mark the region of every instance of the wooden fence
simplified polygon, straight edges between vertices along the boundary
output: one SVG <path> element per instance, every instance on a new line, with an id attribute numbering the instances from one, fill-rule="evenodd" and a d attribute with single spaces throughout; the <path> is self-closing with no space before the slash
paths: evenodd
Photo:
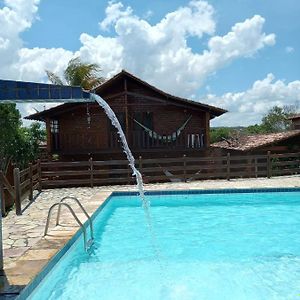
<path id="1" fill-rule="evenodd" d="M 189 157 L 185 156 L 174 158 L 144 159 L 140 156 L 136 161 L 136 166 L 143 175 L 144 182 L 164 182 L 168 181 L 181 182 L 187 182 L 202 179 L 225 179 L 229 180 L 233 178 L 267 177 L 300 174 L 300 153 L 278 154 L 272 154 L 269 152 L 264 155 L 246 155 L 232 156 L 228 153 L 226 156 L 214 157 Z M 43 188 L 49 188 L 75 186 L 87 186 L 115 184 L 129 184 L 135 182 L 130 169 L 129 169 L 127 160 L 93 161 L 91 158 L 89 161 L 67 162 L 45 162 L 41 163 L 41 176 Z"/>
<path id="2" fill-rule="evenodd" d="M 164 158 L 144 159 L 140 156 L 136 161 L 136 166 L 142 174 L 145 183 L 164 182 L 170 181 L 177 182 L 189 182 L 194 180 L 215 179 L 225 179 L 229 180 L 235 178 L 268 177 L 300 174 L 300 153 L 276 154 L 269 153 L 258 155 L 245 155 L 233 156 L 228 153 L 226 156 L 212 157 L 189 157 L 185 156 L 174 158 Z M 80 186 L 87 186 L 117 184 L 129 184 L 134 183 L 134 178 L 126 160 L 93 161 L 91 158 L 89 161 L 67 162 L 38 162 L 34 164 L 29 164 L 28 168 L 20 171 L 17 167 L 14 170 L 14 179 L 12 185 L 7 179 L 0 170 L 0 192 L 3 200 L 8 195 L 13 199 L 17 215 L 22 215 L 22 202 L 27 196 L 31 202 L 33 199 L 33 191 L 37 189 L 48 188 Z M 5 214 L 5 201 L 2 201 L 2 213 Z"/>
<path id="3" fill-rule="evenodd" d="M 13 201 L 15 205 L 16 212 L 17 216 L 22 214 L 22 208 L 21 204 L 24 199 L 28 197 L 30 201 L 33 201 L 33 191 L 37 190 L 41 191 L 41 164 L 39 160 L 38 162 L 34 164 L 30 163 L 26 169 L 21 170 L 21 172 L 19 168 L 14 168 L 13 173 L 13 177 L 14 179 L 12 185 L 0 170 L 0 188 L 2 203 L 2 214 L 5 214 L 6 210 L 6 205 L 5 201 L 6 197 L 5 192 L 9 195 Z"/>

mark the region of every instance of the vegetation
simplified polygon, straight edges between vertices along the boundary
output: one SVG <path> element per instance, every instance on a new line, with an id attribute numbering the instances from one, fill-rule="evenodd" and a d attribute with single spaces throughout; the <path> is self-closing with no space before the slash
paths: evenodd
<path id="1" fill-rule="evenodd" d="M 0 168 L 5 174 L 11 161 L 21 168 L 23 168 L 31 161 L 37 159 L 39 152 L 39 146 L 40 142 L 45 140 L 45 131 L 38 122 L 34 122 L 28 127 L 22 127 L 21 116 L 15 105 L 17 104 L 1 104 L 0 107 Z"/>
<path id="2" fill-rule="evenodd" d="M 98 64 L 91 64 L 82 62 L 79 57 L 77 57 L 71 60 L 70 60 L 66 69 L 64 72 L 64 80 L 54 73 L 46 69 L 46 73 L 49 79 L 53 84 L 62 85 L 80 86 L 86 90 L 91 90 L 97 86 L 105 81 L 103 77 L 100 76 L 101 69 Z"/>
<path id="3" fill-rule="evenodd" d="M 268 113 L 261 119 L 261 124 L 257 124 L 242 128 L 226 127 L 211 128 L 211 143 L 213 143 L 227 139 L 231 138 L 238 135 L 261 134 L 281 132 L 291 129 L 291 122 L 288 118 L 292 115 L 296 113 L 296 108 L 292 106 L 288 106 L 282 107 L 275 106 L 270 109 Z"/>
<path id="4" fill-rule="evenodd" d="M 263 117 L 261 126 L 263 127 L 264 131 L 268 133 L 285 131 L 291 129 L 291 122 L 288 118 L 292 115 L 294 114 L 293 108 L 291 107 L 286 107 L 280 108 L 282 107 L 274 106 L 268 113 L 268 114 Z"/>
<path id="5" fill-rule="evenodd" d="M 229 127 L 219 127 L 217 128 L 211 128 L 210 135 L 210 139 L 212 144 L 213 143 L 221 141 L 225 139 L 229 139 L 232 135 L 233 133 L 236 129 Z"/>

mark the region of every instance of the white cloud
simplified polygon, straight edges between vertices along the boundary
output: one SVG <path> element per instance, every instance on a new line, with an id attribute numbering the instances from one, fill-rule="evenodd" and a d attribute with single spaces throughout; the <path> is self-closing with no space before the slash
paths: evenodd
<path id="1" fill-rule="evenodd" d="M 99 23 L 101 29 L 103 30 L 107 30 L 111 24 L 115 23 L 117 20 L 121 18 L 125 18 L 131 15 L 133 11 L 132 11 L 131 7 L 128 6 L 125 10 L 124 8 L 123 10 L 124 6 L 121 2 L 115 3 L 114 1 L 110 1 L 109 0 L 108 5 L 105 11 L 106 15 L 106 17 L 103 21 Z"/>
<path id="2" fill-rule="evenodd" d="M 99 24 L 103 28 L 114 28 L 114 37 L 105 37 L 101 35 L 94 37 L 87 34 L 81 39 L 83 46 L 78 52 L 82 57 L 97 61 L 100 65 L 104 65 L 104 70 L 110 75 L 124 68 L 157 86 L 165 90 L 178 95 L 189 97 L 197 91 L 208 77 L 235 59 L 252 56 L 266 46 L 275 45 L 275 35 L 263 33 L 264 18 L 257 15 L 233 26 L 230 32 L 223 36 L 213 36 L 209 40 L 206 50 L 200 53 L 194 52 L 187 44 L 188 38 L 192 36 L 197 37 L 200 43 L 204 34 L 213 35 L 216 27 L 213 7 L 205 1 L 191 1 L 187 6 L 179 8 L 175 11 L 166 15 L 161 21 L 153 25 L 133 14 L 133 10 L 129 7 L 125 8 L 121 3 L 110 2 L 106 12 L 106 18 Z M 102 47 L 110 49 L 108 57 L 102 55 Z M 83 54 L 82 48 L 86 49 Z"/>
<path id="3" fill-rule="evenodd" d="M 295 105 L 300 104 L 300 80 L 293 81 L 288 83 L 282 80 L 275 80 L 275 76 L 270 73 L 262 80 L 255 81 L 251 88 L 243 92 L 235 93 L 227 93 L 219 97 L 215 95 L 208 95 L 203 101 L 225 108 L 230 111 L 214 121 L 213 126 L 241 125 L 248 125 L 258 123 L 260 122 L 263 115 L 271 108 L 276 105 L 282 107 L 286 105 Z"/>
<path id="4" fill-rule="evenodd" d="M 289 54 L 294 52 L 295 50 L 293 47 L 289 46 L 288 45 L 285 49 L 285 52 Z"/>
<path id="5" fill-rule="evenodd" d="M 101 35 L 94 37 L 86 33 L 81 34 L 80 39 L 82 46 L 74 53 L 63 49 L 23 48 L 19 45 L 15 45 L 14 56 L 9 64 L 11 77 L 20 79 L 41 81 L 45 80 L 44 69 L 49 69 L 61 73 L 70 58 L 78 55 L 84 60 L 96 62 L 102 66 L 104 73 L 108 77 L 124 68 L 160 87 L 170 92 L 184 96 L 189 96 L 197 91 L 209 75 L 214 73 L 234 59 L 251 56 L 264 47 L 275 44 L 275 35 L 263 33 L 264 18 L 257 15 L 233 26 L 230 32 L 223 36 L 213 36 L 216 25 L 213 7 L 205 1 L 192 0 L 187 5 L 167 14 L 161 21 L 153 25 L 135 15 L 131 7 L 126 7 L 120 2 L 110 1 L 106 9 L 106 16 L 99 24 L 103 30 L 113 29 L 112 38 Z M 15 15 L 21 24 L 14 34 L 20 42 L 19 33 L 30 27 L 36 18 L 38 0 L 8 0 L 4 2 L 11 7 L 5 7 L 1 10 L 10 9 L 11 14 Z M 194 52 L 187 44 L 188 38 L 192 36 L 197 37 L 200 43 L 204 34 L 212 36 L 209 40 L 206 50 L 200 53 Z M 6 44 L 4 37 L 0 35 L 3 40 L 2 46 Z"/>
<path id="6" fill-rule="evenodd" d="M 67 63 L 72 57 L 79 56 L 84 60 L 97 63 L 102 67 L 104 75 L 108 77 L 112 76 L 123 68 L 150 82 L 160 88 L 177 95 L 194 98 L 198 90 L 209 76 L 213 74 L 236 59 L 253 56 L 263 47 L 275 45 L 275 34 L 266 34 L 263 30 L 265 20 L 262 16 L 256 15 L 232 26 L 231 30 L 223 36 L 215 35 L 216 24 L 214 7 L 207 2 L 200 0 L 192 0 L 187 5 L 167 14 L 157 24 L 150 24 L 147 20 L 135 15 L 132 8 L 124 6 L 121 2 L 110 1 L 106 9 L 106 16 L 99 24 L 99 28 L 107 33 L 94 36 L 84 33 L 80 35 L 81 46 L 77 51 L 73 52 L 60 48 L 47 49 L 43 48 L 24 48 L 20 37 L 20 33 L 30 28 L 37 17 L 39 0 L 5 0 L 5 7 L 0 10 L 0 27 L 5 29 L 0 32 L 0 76 L 7 78 L 37 81 L 46 81 L 44 70 L 49 69 L 61 75 Z M 188 39 L 195 36 L 201 45 L 204 34 L 209 37 L 206 50 L 199 52 L 192 50 L 188 45 Z M 110 36 L 106 36 L 109 31 Z"/>
<path id="7" fill-rule="evenodd" d="M 0 77 L 11 78 L 15 78 L 16 74 L 12 71 L 11 67 L 18 59 L 18 50 L 22 47 L 23 43 L 19 35 L 26 30 L 29 29 L 37 17 L 37 12 L 38 8 L 39 0 L 4 0 L 4 7 L 0 9 L 0 67 Z"/>
<path id="8" fill-rule="evenodd" d="M 66 68 L 68 61 L 72 58 L 74 54 L 70 51 L 60 48 L 51 49 L 39 48 L 27 49 L 29 48 L 23 48 L 19 50 L 19 58 L 18 63 L 12 67 L 16 68 L 15 72 L 18 72 L 20 78 L 25 79 L 29 81 L 36 81 L 34 80 L 44 81 L 45 77 L 45 69 L 50 70 L 62 76 L 62 71 Z"/>

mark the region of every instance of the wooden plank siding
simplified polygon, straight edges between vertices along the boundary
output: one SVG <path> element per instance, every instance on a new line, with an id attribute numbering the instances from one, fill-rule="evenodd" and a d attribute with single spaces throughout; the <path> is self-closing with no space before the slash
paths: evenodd
<path id="1" fill-rule="evenodd" d="M 147 149 L 160 148 L 168 153 L 171 144 L 160 141 L 152 139 L 149 136 L 144 130 L 134 131 L 134 114 L 138 112 L 148 112 L 153 114 L 153 130 L 161 135 L 166 136 L 171 134 L 177 130 L 191 115 L 192 117 L 186 127 L 178 137 L 178 141 L 172 143 L 172 148 L 187 148 L 188 144 L 188 136 L 194 134 L 203 135 L 203 141 L 206 146 L 209 140 L 207 127 L 208 121 L 206 112 L 199 112 L 189 109 L 182 110 L 175 107 L 156 104 L 148 104 L 148 106 L 141 106 L 139 105 L 142 100 L 128 96 L 128 103 L 130 106 L 128 110 L 127 138 L 133 151 Z M 89 104 L 89 110 L 91 117 L 91 122 L 89 126 L 87 119 L 87 107 L 84 105 L 79 106 L 71 112 L 59 116 L 60 132 L 59 131 L 60 149 L 59 154 L 63 155 L 81 153 L 98 153 L 115 149 L 121 149 L 118 140 L 118 134 L 114 131 L 110 131 L 111 125 L 107 117 L 100 107 L 94 104 Z M 114 99 L 109 103 L 116 114 L 124 111 L 124 106 L 119 104 L 125 101 L 122 96 Z M 141 142 L 147 139 L 152 142 Z"/>

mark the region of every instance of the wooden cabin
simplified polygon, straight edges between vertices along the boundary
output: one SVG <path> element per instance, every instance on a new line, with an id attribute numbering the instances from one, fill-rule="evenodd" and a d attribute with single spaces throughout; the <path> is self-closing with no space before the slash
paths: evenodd
<path id="1" fill-rule="evenodd" d="M 289 118 L 292 122 L 292 128 L 295 129 L 300 129 L 300 114 L 296 114 L 298 115 L 295 115 Z"/>
<path id="2" fill-rule="evenodd" d="M 176 156 L 185 154 L 198 155 L 205 152 L 210 143 L 209 132 L 210 120 L 221 115 L 227 111 L 220 108 L 178 97 L 168 94 L 127 72 L 123 70 L 119 73 L 95 89 L 95 93 L 101 96 L 111 106 L 119 120 L 131 149 L 136 156 L 151 157 L 161 157 Z M 117 132 L 100 106 L 94 102 L 88 103 L 67 103 L 30 115 L 26 119 L 46 122 L 47 136 L 47 150 L 50 158 L 55 154 L 62 160 L 84 160 L 90 157 L 97 159 L 114 159 L 124 157 Z"/>

